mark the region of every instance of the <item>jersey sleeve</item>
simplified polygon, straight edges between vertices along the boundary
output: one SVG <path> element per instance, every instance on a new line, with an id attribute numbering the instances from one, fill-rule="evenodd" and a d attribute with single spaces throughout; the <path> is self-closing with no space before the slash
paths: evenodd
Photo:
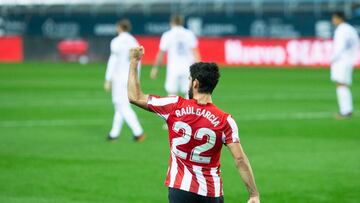
<path id="1" fill-rule="evenodd" d="M 170 114 L 173 110 L 179 101 L 180 100 L 178 96 L 160 97 L 152 95 L 150 95 L 147 104 L 150 111 L 153 112 L 157 114 L 164 119 L 167 120 Z"/>
<path id="2" fill-rule="evenodd" d="M 117 55 L 117 53 L 118 55 L 120 51 L 120 47 L 116 40 L 113 39 L 111 42 L 110 46 L 111 54 Z"/>
<path id="3" fill-rule="evenodd" d="M 234 143 L 238 143 L 240 142 L 239 137 L 239 133 L 237 125 L 235 121 L 232 117 L 233 116 L 229 115 L 226 120 L 226 123 L 223 130 L 223 143 L 226 144 Z"/>
<path id="4" fill-rule="evenodd" d="M 159 47 L 161 51 L 167 51 L 169 46 L 169 43 L 168 36 L 165 32 L 161 37 L 160 42 L 160 47 Z"/>

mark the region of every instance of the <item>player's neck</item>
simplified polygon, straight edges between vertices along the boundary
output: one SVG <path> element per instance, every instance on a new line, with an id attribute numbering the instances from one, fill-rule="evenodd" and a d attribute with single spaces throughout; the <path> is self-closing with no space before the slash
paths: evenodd
<path id="1" fill-rule="evenodd" d="M 117 33 L 119 34 L 117 35 L 120 35 L 128 32 L 126 31 L 121 31 Z"/>
<path id="2" fill-rule="evenodd" d="M 171 28 L 173 29 L 182 28 L 184 26 L 178 25 L 173 25 Z"/>
<path id="3" fill-rule="evenodd" d="M 209 103 L 212 103 L 212 98 L 211 94 L 205 94 L 199 93 L 193 96 L 195 97 L 193 97 L 197 102 L 197 103 L 201 105 L 205 105 Z"/>

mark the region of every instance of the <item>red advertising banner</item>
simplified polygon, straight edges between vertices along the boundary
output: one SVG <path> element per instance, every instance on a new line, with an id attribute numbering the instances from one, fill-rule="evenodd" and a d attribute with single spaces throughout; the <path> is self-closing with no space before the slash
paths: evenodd
<path id="1" fill-rule="evenodd" d="M 209 38 L 211 37 L 201 37 L 199 40 L 199 47 L 201 55 L 203 61 L 210 61 L 229 66 L 266 66 L 271 67 L 275 66 L 288 67 L 296 66 L 317 67 L 325 67 L 330 65 L 332 50 L 332 40 L 327 40 L 314 38 L 284 39 L 253 38 L 229 37 Z M 145 47 L 146 53 L 143 63 L 146 64 L 151 64 L 155 61 L 155 56 L 158 50 L 159 44 L 159 37 L 137 37 L 140 43 Z M 360 66 L 360 50 L 357 62 Z"/>
<path id="2" fill-rule="evenodd" d="M 2 36 L 4 37 L 0 37 L 0 62 L 19 62 L 23 61 L 23 42 L 21 37 L 17 36 Z"/>

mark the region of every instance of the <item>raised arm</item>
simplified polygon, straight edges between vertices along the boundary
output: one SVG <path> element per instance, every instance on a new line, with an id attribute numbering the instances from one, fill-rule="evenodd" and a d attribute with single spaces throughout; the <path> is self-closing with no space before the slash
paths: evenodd
<path id="1" fill-rule="evenodd" d="M 259 194 L 257 190 L 255 181 L 252 169 L 249 161 L 240 144 L 241 143 L 228 143 L 227 146 L 231 153 L 234 159 L 236 166 L 241 177 L 243 181 L 244 182 L 249 194 L 249 198 L 248 203 L 260 203 Z"/>
<path id="2" fill-rule="evenodd" d="M 135 105 L 146 110 L 149 110 L 147 104 L 147 100 L 148 102 L 149 95 L 146 95 L 142 92 L 138 75 L 138 65 L 141 59 L 144 54 L 144 49 L 141 45 L 141 47 L 134 48 L 130 50 L 130 66 L 128 82 L 128 97 L 130 102 Z"/>

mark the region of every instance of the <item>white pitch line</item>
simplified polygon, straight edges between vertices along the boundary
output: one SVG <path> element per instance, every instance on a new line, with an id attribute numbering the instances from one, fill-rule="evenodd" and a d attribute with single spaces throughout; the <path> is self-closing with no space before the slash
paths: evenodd
<path id="1" fill-rule="evenodd" d="M 50 100 L 46 101 L 47 100 L 33 101 L 7 101 L 9 102 L 0 101 L 0 106 L 1 108 L 14 107 L 42 107 L 47 106 L 45 107 L 62 106 L 95 106 L 105 104 L 110 104 L 111 100 L 106 99 L 98 100 L 87 100 L 83 99 L 85 100 L 57 100 L 59 101 L 54 100 Z"/>
<path id="2" fill-rule="evenodd" d="M 68 119 L 70 120 L 35 120 L 15 121 L 0 121 L 0 127 L 10 127 L 8 128 L 15 127 L 35 127 L 40 126 L 38 127 L 45 126 L 74 126 L 78 125 L 80 126 L 97 125 L 106 124 L 105 119 L 103 120 L 78 120 L 74 120 Z"/>
<path id="3" fill-rule="evenodd" d="M 27 127 L 58 126 L 87 126 L 98 125 L 111 124 L 111 120 L 110 122 L 109 119 L 90 119 L 84 120 L 86 119 L 77 120 L 71 119 L 67 120 L 67 119 L 61 120 L 36 120 L 14 121 L 0 121 L 0 127 L 4 128 Z M 332 119 L 334 114 L 333 112 L 300 112 L 296 113 L 290 113 L 268 114 L 260 114 L 249 116 L 235 116 L 237 121 L 260 121 L 283 120 L 301 120 L 324 119 Z M 150 120 L 142 121 L 142 123 L 154 123 Z"/>
<path id="4" fill-rule="evenodd" d="M 335 114 L 332 112 L 300 112 L 296 113 L 291 113 L 271 114 L 260 114 L 252 116 L 244 116 L 236 120 L 243 121 L 261 121 L 280 120 L 303 120 L 320 119 L 331 118 Z"/>

